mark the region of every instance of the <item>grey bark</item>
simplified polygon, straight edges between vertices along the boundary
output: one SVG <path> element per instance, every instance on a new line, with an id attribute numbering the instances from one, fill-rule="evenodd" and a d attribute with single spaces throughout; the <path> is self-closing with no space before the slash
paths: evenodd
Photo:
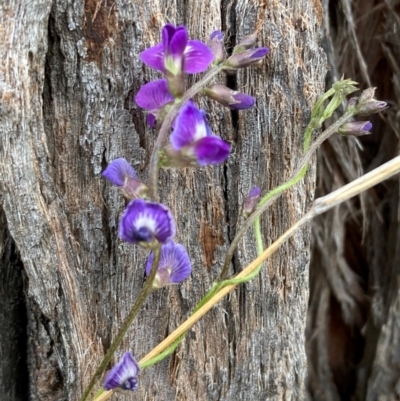
<path id="1" fill-rule="evenodd" d="M 303 131 L 309 119 L 311 106 L 324 89 L 325 59 L 319 45 L 322 11 L 318 1 L 191 2 L 173 1 L 132 2 L 128 1 L 9 0 L 1 5 L 0 75 L 1 105 L 0 179 L 1 201 L 10 234 L 19 254 L 26 279 L 23 284 L 28 320 L 26 368 L 29 372 L 29 400 L 77 400 L 108 347 L 143 284 L 146 253 L 117 239 L 118 221 L 124 207 L 124 199 L 99 176 L 108 161 L 121 156 L 132 162 L 142 179 L 147 179 L 149 159 L 156 133 L 145 126 L 144 114 L 131 100 L 142 84 L 158 76 L 140 63 L 138 53 L 159 41 L 160 28 L 168 21 L 187 24 L 191 36 L 205 40 L 215 28 L 225 30 L 229 45 L 258 28 L 260 44 L 271 47 L 271 54 L 266 63 L 221 80 L 257 97 L 257 108 L 243 113 L 232 113 L 212 103 L 200 101 L 208 110 L 213 130 L 232 144 L 232 155 L 225 165 L 211 168 L 161 172 L 162 201 L 174 211 L 178 227 L 177 239 L 188 248 L 194 267 L 191 279 L 180 286 L 151 294 L 118 353 L 129 349 L 140 359 L 181 322 L 209 288 L 238 225 L 241 200 L 252 186 L 261 186 L 264 192 L 288 178 L 300 157 Z M 304 333 L 308 296 L 309 228 L 294 236 L 283 249 L 270 260 L 258 279 L 241 287 L 197 324 L 174 355 L 141 375 L 139 391 L 131 398 L 159 400 L 303 400 L 306 365 Z M 303 214 L 314 196 L 314 169 L 309 176 L 268 211 L 262 222 L 265 240 L 268 245 Z M 254 239 L 249 232 L 236 254 L 230 270 L 238 272 L 255 256 Z M 0 325 L 1 336 L 13 337 L 6 327 Z M 9 367 L 1 360 L 0 371 Z M 23 399 L 15 394 L 11 401 Z"/>

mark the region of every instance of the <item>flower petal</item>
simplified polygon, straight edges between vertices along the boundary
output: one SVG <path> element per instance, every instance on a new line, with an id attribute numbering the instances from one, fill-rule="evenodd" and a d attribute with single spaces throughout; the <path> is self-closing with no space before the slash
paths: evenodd
<path id="1" fill-rule="evenodd" d="M 163 27 L 162 32 L 162 40 L 164 52 L 167 53 L 170 45 L 171 40 L 175 33 L 177 28 L 175 28 L 175 26 L 171 24 L 167 24 Z"/>
<path id="2" fill-rule="evenodd" d="M 130 202 L 120 220 L 119 229 L 119 235 L 121 239 L 130 243 L 140 244 L 145 247 L 152 247 L 155 240 L 160 243 L 165 243 L 174 237 L 175 233 L 175 224 L 170 209 L 161 203 L 146 202 L 142 199 L 137 199 Z"/>
<path id="3" fill-rule="evenodd" d="M 229 155 L 230 151 L 230 145 L 217 136 L 208 136 L 203 138 L 196 143 L 194 147 L 194 151 L 197 157 L 197 161 L 199 165 L 204 166 L 210 164 L 219 164 L 225 161 Z"/>
<path id="4" fill-rule="evenodd" d="M 155 287 L 160 288 L 163 286 L 171 284 L 176 284 L 181 282 L 190 276 L 191 272 L 191 265 L 189 256 L 184 246 L 171 241 L 166 244 L 162 245 L 161 252 L 160 261 L 154 285 Z M 146 265 L 146 276 L 150 275 L 154 254 L 151 252 Z"/>
<path id="5" fill-rule="evenodd" d="M 142 86 L 137 94 L 135 98 L 136 103 L 142 108 L 149 110 L 155 110 L 159 109 L 163 107 L 168 103 L 174 101 L 174 97 L 170 93 L 168 89 L 168 85 L 166 79 L 162 79 L 150 82 Z"/>
<path id="6" fill-rule="evenodd" d="M 137 362 L 130 352 L 126 352 L 122 357 L 118 363 L 110 370 L 105 379 L 103 386 L 106 390 L 111 390 L 115 388 L 120 387 L 125 390 L 137 390 L 137 376 L 140 371 L 140 368 Z"/>
<path id="7" fill-rule="evenodd" d="M 189 74 L 202 72 L 206 70 L 213 61 L 214 60 L 214 56 L 212 52 L 208 46 L 202 42 L 197 40 L 189 40 L 185 50 L 184 57 L 184 71 Z"/>
<path id="8" fill-rule="evenodd" d="M 123 158 L 119 158 L 113 160 L 102 173 L 102 176 L 108 180 L 112 183 L 117 186 L 122 187 L 128 178 L 137 179 L 137 175 L 133 167 Z"/>
<path id="9" fill-rule="evenodd" d="M 179 26 L 176 30 L 170 41 L 168 52 L 172 57 L 177 58 L 182 58 L 188 43 L 188 34 L 186 28 L 183 26 Z"/>
<path id="10" fill-rule="evenodd" d="M 208 135 L 208 125 L 203 114 L 192 101 L 188 101 L 181 109 L 174 123 L 174 129 L 170 137 L 171 145 L 177 150 L 189 145 Z"/>
<path id="11" fill-rule="evenodd" d="M 142 61 L 149 66 L 153 68 L 162 72 L 164 72 L 164 53 L 163 44 L 159 44 L 143 51 L 140 55 L 140 60 Z"/>

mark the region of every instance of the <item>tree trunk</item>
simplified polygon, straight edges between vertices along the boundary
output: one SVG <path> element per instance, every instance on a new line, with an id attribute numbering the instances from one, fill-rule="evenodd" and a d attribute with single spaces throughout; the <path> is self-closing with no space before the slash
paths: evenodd
<path id="1" fill-rule="evenodd" d="M 230 112 L 213 103 L 200 101 L 209 114 L 212 129 L 232 144 L 232 155 L 223 166 L 161 172 L 162 201 L 172 209 L 177 221 L 177 239 L 187 247 L 194 266 L 192 278 L 178 287 L 163 289 L 150 295 L 115 357 L 130 349 L 139 360 L 184 319 L 208 289 L 218 273 L 226 251 L 240 222 L 240 206 L 244 196 L 254 186 L 261 186 L 264 193 L 289 177 L 301 155 L 303 131 L 310 117 L 310 108 L 324 89 L 325 57 L 319 45 L 322 10 L 318 1 L 302 0 L 241 2 L 208 0 L 191 2 L 104 0 L 7 0 L 1 7 L 0 73 L 1 109 L 0 170 L 1 196 L 4 244 L 0 266 L 2 306 L 0 337 L 5 359 L 0 359 L 1 400 L 78 400 L 143 285 L 146 252 L 117 239 L 118 223 L 125 200 L 99 176 L 108 161 L 120 156 L 130 160 L 143 180 L 147 178 L 150 154 L 157 134 L 146 126 L 144 114 L 131 100 L 142 84 L 156 78 L 156 74 L 143 66 L 138 57 L 142 50 L 159 42 L 160 30 L 167 21 L 187 25 L 191 36 L 205 41 L 214 29 L 224 30 L 230 49 L 240 38 L 258 29 L 260 43 L 272 49 L 267 62 L 227 78 L 221 74 L 218 80 L 257 97 L 257 108 L 242 112 Z M 305 398 L 306 361 L 304 332 L 308 297 L 308 271 L 310 243 L 309 227 L 296 234 L 267 264 L 257 279 L 241 287 L 197 324 L 171 357 L 141 374 L 139 390 L 131 399 L 172 400 L 297 400 Z M 261 220 L 266 243 L 270 243 L 302 216 L 314 197 L 314 168 L 304 181 L 282 197 Z M 254 238 L 249 232 L 236 253 L 230 271 L 239 272 L 255 255 Z M 29 388 L 21 388 L 21 379 L 29 375 Z M 11 371 L 12 359 L 24 361 Z M 26 352 L 15 344 L 27 342 Z"/>

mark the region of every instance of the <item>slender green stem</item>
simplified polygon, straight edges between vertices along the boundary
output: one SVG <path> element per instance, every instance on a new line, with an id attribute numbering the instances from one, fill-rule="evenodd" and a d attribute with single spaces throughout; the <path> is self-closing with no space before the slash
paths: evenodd
<path id="1" fill-rule="evenodd" d="M 295 185 L 304 177 L 307 171 L 307 165 L 317 148 L 328 138 L 333 134 L 349 119 L 353 116 L 353 112 L 347 112 L 319 136 L 310 147 L 309 143 L 312 131 L 316 128 L 310 129 L 309 127 L 315 125 L 312 121 L 307 128 L 305 132 L 310 132 L 310 134 L 305 135 L 305 147 L 308 141 L 307 149 L 305 149 L 305 153 L 291 177 L 286 183 L 284 183 L 268 192 L 260 201 L 258 207 L 246 220 L 233 239 L 226 255 L 224 265 L 219 276 L 218 281 L 224 280 L 227 276 L 233 255 L 240 241 L 254 221 L 256 221 L 263 212 L 283 194 L 283 192 Z M 258 254 L 263 246 L 261 237 L 260 224 L 257 223 L 255 234 L 256 238 L 257 250 Z"/>
<path id="2" fill-rule="evenodd" d="M 163 144 L 165 141 L 173 121 L 182 105 L 202 90 L 211 80 L 215 76 L 224 69 L 224 64 L 221 64 L 212 68 L 203 78 L 186 91 L 180 100 L 175 102 L 171 107 L 162 123 L 152 154 L 150 163 L 149 182 L 149 188 L 150 196 L 153 201 L 159 201 L 158 190 L 159 158 L 159 153 Z"/>
<path id="3" fill-rule="evenodd" d="M 160 246 L 154 250 L 154 257 L 150 274 L 147 279 L 145 284 L 124 322 L 115 339 L 111 345 L 88 385 L 80 401 L 86 401 L 97 381 L 106 369 L 114 353 L 122 341 L 126 333 L 147 297 L 151 291 L 153 282 L 157 271 L 160 258 Z"/>

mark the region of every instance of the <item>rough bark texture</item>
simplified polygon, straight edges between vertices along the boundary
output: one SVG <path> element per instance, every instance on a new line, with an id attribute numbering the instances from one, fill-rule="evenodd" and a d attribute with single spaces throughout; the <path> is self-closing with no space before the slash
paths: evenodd
<path id="1" fill-rule="evenodd" d="M 195 268 L 191 279 L 180 286 L 152 293 L 118 353 L 130 349 L 139 359 L 176 327 L 185 317 L 210 286 L 239 223 L 240 202 L 251 187 L 257 185 L 265 191 L 288 179 L 300 156 L 303 131 L 309 119 L 311 105 L 324 90 L 325 58 L 319 45 L 322 10 L 319 1 L 202 1 L 56 0 L 6 1 L 1 5 L 0 76 L 1 105 L 0 110 L 0 169 L 1 201 L 7 223 L 3 233 L 11 242 L 4 249 L 0 273 L 5 279 L 1 292 L 9 300 L 16 296 L 20 305 L 26 304 L 27 326 L 9 316 L 1 316 L 0 334 L 10 344 L 17 339 L 7 325 L 16 325 L 15 331 L 26 330 L 28 359 L 20 371 L 29 373 L 29 399 L 44 401 L 77 400 L 143 285 L 146 253 L 117 239 L 118 220 L 125 206 L 121 195 L 100 178 L 100 172 L 112 158 L 126 157 L 145 180 L 156 133 L 146 127 L 143 113 L 131 100 L 142 84 L 158 76 L 140 63 L 138 56 L 141 50 L 158 42 L 161 28 L 166 21 L 187 24 L 191 36 L 205 40 L 214 29 L 224 29 L 230 46 L 257 28 L 261 44 L 271 47 L 271 54 L 265 64 L 219 80 L 257 96 L 257 108 L 243 113 L 230 112 L 214 104 L 200 101 L 208 110 L 213 130 L 232 144 L 232 154 L 227 164 L 214 168 L 161 172 L 162 201 L 170 206 L 178 220 L 178 240 L 187 246 Z M 259 278 L 241 287 L 193 328 L 176 354 L 142 374 L 140 388 L 132 399 L 171 400 L 295 400 L 304 399 L 306 368 L 304 332 L 308 296 L 309 228 L 298 233 L 264 268 Z M 314 195 L 313 167 L 310 175 L 269 210 L 262 222 L 266 244 L 274 240 L 303 214 Z M 241 270 L 255 255 L 253 236 L 249 234 L 240 246 L 232 264 L 232 272 Z M 2 383 L 0 398 L 15 401 L 25 399 L 17 391 L 15 374 L 9 390 Z M 8 359 L 0 360 L 0 379 L 4 381 L 9 359 L 23 352 L 10 346 Z M 23 265 L 24 281 L 11 269 L 14 259 Z M 16 279 L 15 295 L 10 289 Z"/>

